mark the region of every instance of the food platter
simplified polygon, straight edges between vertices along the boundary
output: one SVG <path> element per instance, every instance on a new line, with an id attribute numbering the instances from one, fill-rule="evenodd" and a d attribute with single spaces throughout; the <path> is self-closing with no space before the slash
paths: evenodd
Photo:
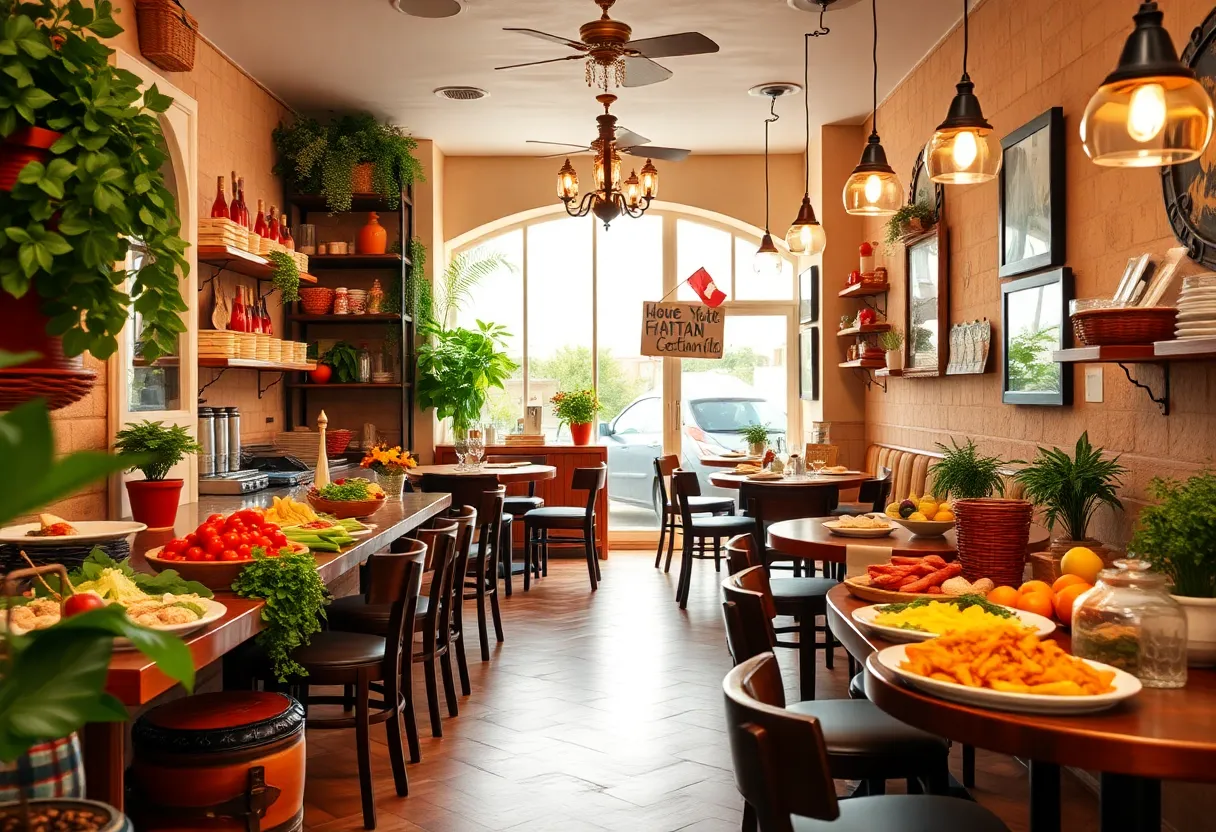
<path id="1" fill-rule="evenodd" d="M 224 617 L 227 612 L 227 606 L 213 599 L 201 598 L 196 603 L 206 607 L 206 612 L 202 617 L 194 621 L 181 624 L 157 626 L 152 628 L 160 632 L 170 633 L 181 637 L 194 632 Z M 114 638 L 114 650 L 131 650 L 136 648 L 127 638 Z"/>
<path id="2" fill-rule="evenodd" d="M 853 610 L 852 617 L 861 627 L 875 635 L 894 642 L 922 642 L 937 636 L 933 633 L 878 624 L 874 621 L 884 604 L 876 604 Z M 1042 637 L 1054 632 L 1056 624 L 1048 618 L 1030 612 L 1008 608 L 1024 626 L 1035 629 L 1036 634 Z M 925 597 L 945 601 L 951 600 L 947 596 L 921 595 L 913 597 Z"/>
<path id="3" fill-rule="evenodd" d="M 860 581 L 868 576 L 863 575 L 852 578 L 847 578 L 844 582 L 846 588 L 850 594 L 862 599 L 881 604 L 914 601 L 924 598 L 941 599 L 946 596 L 935 594 L 902 592 L 874 587 Z"/>
<path id="4" fill-rule="evenodd" d="M 904 670 L 899 666 L 907 659 L 906 644 L 888 647 L 874 654 L 873 660 L 896 675 L 907 685 L 953 702 L 1004 711 L 1044 715 L 1061 715 L 1094 713 L 1107 710 L 1138 694 L 1142 687 L 1139 680 L 1126 672 L 1102 663 L 1085 660 L 1087 664 L 1098 670 L 1114 672 L 1115 677 L 1111 684 L 1115 690 L 1104 694 L 1068 696 L 1008 692 L 941 681 Z"/>
<path id="5" fill-rule="evenodd" d="M 163 547 L 157 547 L 144 553 L 144 557 L 155 572 L 159 573 L 168 569 L 176 570 L 183 579 L 197 581 L 212 590 L 227 590 L 243 569 L 251 563 L 252 559 L 228 561 L 204 561 L 168 560 L 158 557 Z M 290 541 L 288 545 L 295 553 L 305 553 L 309 551 L 307 546 Z"/>
<path id="6" fill-rule="evenodd" d="M 41 524 L 36 522 L 0 528 L 0 544 L 17 544 L 27 547 L 37 547 L 60 546 L 103 542 L 115 540 L 147 530 L 146 524 L 127 521 L 77 521 L 70 524 L 77 530 L 77 534 L 52 536 L 27 536 L 27 532 L 40 530 Z"/>
<path id="7" fill-rule="evenodd" d="M 827 520 L 822 524 L 831 534 L 843 537 L 869 539 L 887 537 L 894 531 L 894 527 L 889 524 L 884 528 L 870 528 L 842 527 L 839 520 Z"/>

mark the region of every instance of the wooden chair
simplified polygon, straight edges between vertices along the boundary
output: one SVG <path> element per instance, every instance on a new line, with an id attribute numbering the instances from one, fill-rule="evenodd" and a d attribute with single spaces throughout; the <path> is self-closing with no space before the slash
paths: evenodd
<path id="1" fill-rule="evenodd" d="M 741 509 L 756 520 L 754 531 L 757 552 L 763 553 L 763 563 L 772 569 L 775 561 L 790 560 L 789 556 L 767 547 L 768 528 L 775 522 L 787 520 L 830 516 L 831 508 L 837 504 L 839 489 L 833 486 L 799 487 L 757 481 L 741 483 L 739 501 Z M 844 570 L 836 565 L 823 563 L 823 574 L 828 577 Z M 800 559 L 793 559 L 793 573 L 796 577 L 801 575 L 803 563 Z"/>
<path id="2" fill-rule="evenodd" d="M 825 667 L 833 669 L 834 651 L 838 643 L 832 637 L 826 621 L 827 606 L 826 593 L 839 583 L 835 579 L 811 577 L 771 577 L 768 581 L 766 594 L 770 594 L 772 603 L 766 606 L 770 621 L 778 615 L 791 616 L 797 620 L 797 626 L 791 627 L 773 628 L 775 646 L 799 650 L 799 689 L 802 700 L 815 700 L 816 678 L 816 653 L 822 650 L 825 654 Z M 754 537 L 750 535 L 741 535 L 728 541 L 727 548 L 729 572 L 733 576 L 763 564 L 756 552 Z M 776 636 L 797 632 L 797 641 L 779 641 Z M 821 617 L 825 620 L 822 627 L 815 622 Z M 823 634 L 822 640 L 817 639 L 819 632 Z"/>
<path id="3" fill-rule="evenodd" d="M 697 472 L 678 469 L 672 473 L 672 489 L 681 514 L 682 532 L 682 555 L 677 587 L 676 599 L 681 609 L 686 609 L 690 589 L 694 546 L 700 542 L 703 549 L 705 540 L 713 540 L 715 565 L 720 571 L 721 539 L 754 532 L 755 522 L 752 518 L 734 515 L 722 516 L 695 515 L 696 508 L 692 498 L 701 497 Z"/>
<path id="4" fill-rule="evenodd" d="M 507 521 L 506 530 L 509 534 L 513 522 L 521 522 L 527 511 L 545 506 L 544 499 L 536 495 L 536 481 L 526 482 L 527 490 L 526 495 L 506 495 L 503 510 L 512 520 Z M 486 458 L 486 462 L 504 463 L 525 462 L 530 464 L 543 465 L 547 464 L 547 458 L 543 456 L 496 455 Z M 511 563 L 511 573 L 506 575 L 507 595 L 511 595 L 511 585 L 515 574 L 521 574 L 525 568 L 524 563 Z M 505 545 L 509 548 L 513 545 L 511 541 L 507 541 Z"/>
<path id="5" fill-rule="evenodd" d="M 811 468 L 810 462 L 814 459 L 820 458 L 824 460 L 825 467 L 832 467 L 838 464 L 838 459 L 839 451 L 838 446 L 831 444 L 819 444 L 807 443 L 804 447 L 804 460 L 809 471 Z"/>
<path id="6" fill-rule="evenodd" d="M 479 527 L 475 553 L 471 554 L 463 584 L 464 600 L 474 600 L 476 604 L 479 638 L 482 662 L 490 659 L 485 603 L 489 600 L 497 643 L 504 642 L 502 621 L 497 589 L 499 569 L 499 554 L 498 538 L 503 532 L 502 516 L 504 511 L 505 487 L 501 486 L 495 490 L 485 492 L 482 496 Z"/>
<path id="7" fill-rule="evenodd" d="M 746 802 L 743 829 L 771 832 L 906 832 L 934 829 L 974 832 L 1008 832 L 1008 828 L 991 812 L 971 801 L 936 795 L 905 795 L 858 797 L 838 801 L 833 778 L 847 778 L 836 767 L 841 755 L 832 752 L 833 716 L 784 707 L 784 694 L 778 662 L 770 652 L 743 660 L 723 679 L 727 727 L 737 788 Z M 838 700 L 847 705 L 867 704 Z"/>
<path id="8" fill-rule="evenodd" d="M 434 556 L 429 565 L 432 576 L 429 592 L 419 600 L 415 632 L 421 635 L 421 643 L 413 654 L 412 660 L 423 665 L 432 736 L 442 737 L 442 729 L 435 664 L 438 660 L 443 680 L 449 717 L 458 716 L 458 702 L 452 665 L 453 649 L 453 630 L 455 609 L 463 604 L 462 580 L 458 584 L 457 575 L 463 575 L 467 564 L 467 545 L 458 533 L 458 523 L 450 522 L 437 522 L 429 527 L 416 530 L 416 537 L 428 544 Z M 440 539 L 451 539 L 454 545 L 447 549 L 452 553 L 446 562 L 440 562 L 438 555 L 442 548 L 437 544 Z"/>
<path id="9" fill-rule="evenodd" d="M 677 529 L 683 528 L 678 506 L 669 493 L 668 486 L 671 476 L 681 463 L 677 455 L 671 454 L 658 457 L 654 460 L 657 487 L 662 514 L 660 518 L 660 536 L 656 552 L 655 568 L 659 567 L 666 539 L 667 554 L 663 572 L 669 572 L 674 550 L 674 543 Z M 721 514 L 734 515 L 736 509 L 734 500 L 728 497 L 699 496 L 689 498 L 695 513 L 717 515 Z"/>
<path id="10" fill-rule="evenodd" d="M 471 696 L 471 685 L 465 649 L 463 610 L 464 588 L 464 576 L 469 572 L 473 536 L 478 528 L 478 511 L 472 506 L 466 505 L 456 508 L 451 508 L 443 514 L 433 519 L 429 525 L 433 527 L 455 523 L 457 527 L 457 550 L 452 571 L 451 624 L 450 649 L 455 657 L 462 695 Z"/>
<path id="11" fill-rule="evenodd" d="M 483 493 L 496 490 L 500 484 L 496 475 L 492 474 L 461 475 L 424 474 L 419 483 L 420 490 L 425 493 L 448 493 L 452 495 L 452 505 L 480 506 Z M 503 530 L 504 534 L 500 535 L 500 549 L 498 557 L 502 566 L 499 575 L 505 582 L 505 593 L 509 598 L 513 591 L 513 574 L 522 571 L 522 567 L 516 569 L 513 558 L 513 548 L 511 532 L 513 517 L 510 513 L 503 513 L 502 518 Z M 525 590 L 529 588 L 528 580 L 525 580 Z"/>
<path id="12" fill-rule="evenodd" d="M 857 501 L 840 503 L 830 513 L 835 516 L 855 516 L 875 512 L 883 512 L 889 500 L 892 484 L 892 472 L 890 468 L 881 465 L 874 477 L 866 480 L 860 486 Z"/>
<path id="13" fill-rule="evenodd" d="M 593 468 L 576 468 L 572 475 L 571 487 L 574 491 L 587 491 L 587 500 L 584 508 L 568 506 L 550 506 L 529 511 L 524 517 L 525 557 L 525 589 L 529 587 L 530 573 L 539 570 L 538 575 L 547 575 L 549 530 L 582 530 L 579 537 L 561 537 L 561 543 L 580 543 L 584 545 L 591 589 L 596 591 L 601 574 L 595 540 L 596 515 L 595 506 L 600 490 L 604 488 L 606 477 L 606 466 L 602 464 Z"/>

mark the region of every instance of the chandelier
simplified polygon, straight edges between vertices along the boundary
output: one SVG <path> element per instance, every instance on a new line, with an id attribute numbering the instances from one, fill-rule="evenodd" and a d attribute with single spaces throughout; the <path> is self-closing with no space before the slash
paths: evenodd
<path id="1" fill-rule="evenodd" d="M 571 217 L 583 217 L 591 213 L 604 223 L 606 230 L 612 220 L 623 214 L 633 218 L 641 217 L 658 194 L 658 171 L 649 158 L 642 168 L 640 178 L 635 170 L 623 182 L 621 159 L 616 146 L 616 117 L 608 111 L 617 98 L 614 94 L 600 94 L 596 98 L 604 107 L 604 114 L 597 117 L 599 136 L 591 145 L 594 156 L 594 175 L 595 189 L 579 197 L 579 183 L 577 174 L 568 157 L 557 174 L 557 194 Z"/>

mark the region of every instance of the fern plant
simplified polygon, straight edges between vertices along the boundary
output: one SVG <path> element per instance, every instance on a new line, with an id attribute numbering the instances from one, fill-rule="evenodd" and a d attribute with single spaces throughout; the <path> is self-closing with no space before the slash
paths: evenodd
<path id="1" fill-rule="evenodd" d="M 1119 478 L 1128 470 L 1119 463 L 1119 457 L 1108 459 L 1104 457 L 1103 450 L 1092 446 L 1085 431 L 1078 440 L 1073 458 L 1059 448 L 1039 448 L 1035 460 L 1016 474 L 1016 479 L 1024 485 L 1027 498 L 1042 508 L 1048 529 L 1053 530 L 1056 523 L 1060 523 L 1066 536 L 1074 541 L 1087 539 L 1087 528 L 1095 512 L 1103 505 L 1120 510 L 1122 506 L 1115 489 L 1122 484 Z"/>
<path id="2" fill-rule="evenodd" d="M 488 251 L 480 247 L 467 252 L 463 252 L 452 257 L 444 273 L 439 277 L 434 291 L 432 319 L 441 329 L 446 329 L 453 314 L 462 309 L 472 300 L 474 290 L 481 282 L 501 269 L 514 273 L 517 267 L 500 253 Z"/>
<path id="3" fill-rule="evenodd" d="M 995 494 L 1004 496 L 1004 484 L 1001 473 L 1003 464 L 998 457 L 981 455 L 975 443 L 970 439 L 961 447 L 952 439 L 950 448 L 939 442 L 937 447 L 945 454 L 942 459 L 929 467 L 928 471 L 933 477 L 935 495 L 955 499 L 976 499 L 989 497 Z"/>

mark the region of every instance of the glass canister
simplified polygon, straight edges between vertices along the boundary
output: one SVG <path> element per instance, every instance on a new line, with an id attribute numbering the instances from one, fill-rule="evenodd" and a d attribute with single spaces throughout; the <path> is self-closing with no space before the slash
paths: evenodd
<path id="1" fill-rule="evenodd" d="M 348 291 L 346 287 L 337 287 L 335 290 L 333 314 L 338 315 L 345 315 L 350 313 Z"/>
<path id="2" fill-rule="evenodd" d="M 1168 594 L 1166 576 L 1151 571 L 1148 562 L 1124 558 L 1115 562 L 1115 568 L 1101 570 L 1095 587 L 1078 598 L 1072 619 L 1072 647 L 1075 655 L 1114 666 L 1138 677 L 1144 686 L 1156 688 L 1182 688 L 1187 682 L 1187 623 L 1184 608 Z"/>

